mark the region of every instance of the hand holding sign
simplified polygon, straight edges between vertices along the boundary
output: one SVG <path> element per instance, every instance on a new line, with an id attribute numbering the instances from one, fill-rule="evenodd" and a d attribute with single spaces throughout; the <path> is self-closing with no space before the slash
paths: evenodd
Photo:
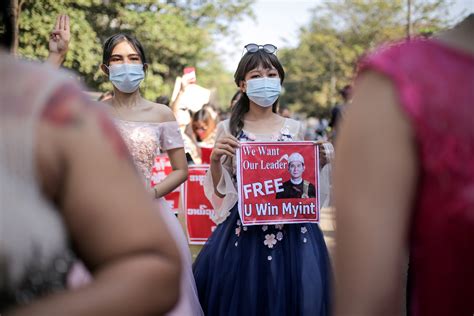
<path id="1" fill-rule="evenodd" d="M 320 168 L 321 168 L 328 163 L 331 163 L 334 158 L 334 149 L 333 145 L 329 142 L 325 141 L 317 141 L 316 144 L 317 144 L 319 148 L 319 152 Z"/>
<path id="2" fill-rule="evenodd" d="M 319 191 L 318 148 L 313 142 L 251 142 L 243 143 L 237 157 L 237 176 L 239 196 L 239 212 L 243 224 L 247 225 L 319 222 Z"/>
<path id="3" fill-rule="evenodd" d="M 213 150 L 210 158 L 211 162 L 216 162 L 220 163 L 221 157 L 224 155 L 231 157 L 234 157 L 236 152 L 235 150 L 240 147 L 240 145 L 239 141 L 235 137 L 231 135 L 227 135 L 222 137 L 217 140 Z"/>

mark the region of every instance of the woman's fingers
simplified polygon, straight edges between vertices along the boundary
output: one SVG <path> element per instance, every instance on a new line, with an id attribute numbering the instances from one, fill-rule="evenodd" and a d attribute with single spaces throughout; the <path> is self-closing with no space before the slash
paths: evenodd
<path id="1" fill-rule="evenodd" d="M 231 136 L 227 136 L 229 137 L 225 137 L 219 140 L 218 143 L 225 144 L 227 144 L 233 147 L 234 148 L 240 147 L 240 144 L 236 138 Z"/>
<path id="2" fill-rule="evenodd" d="M 70 20 L 68 15 L 64 15 L 64 29 L 65 31 L 69 31 L 70 29 Z"/>
<path id="3" fill-rule="evenodd" d="M 232 146 L 228 144 L 218 143 L 220 144 L 216 144 L 215 149 L 214 147 L 212 155 L 214 155 L 216 159 L 220 159 L 223 155 L 232 156 L 232 157 L 235 156 L 235 148 Z"/>
<path id="4" fill-rule="evenodd" d="M 215 145 L 213 151 L 211 155 L 213 156 L 212 160 L 217 160 L 221 158 L 223 155 L 231 156 L 231 157 L 235 156 L 235 149 L 241 146 L 239 142 L 235 137 L 231 136 L 226 136 L 221 138 L 215 143 Z"/>
<path id="5" fill-rule="evenodd" d="M 226 155 L 232 157 L 235 155 L 234 153 L 226 149 L 221 149 L 216 153 L 218 158 L 220 159 L 220 157 L 224 156 L 222 155 Z"/>
<path id="6" fill-rule="evenodd" d="M 64 28 L 64 15 L 60 15 L 59 18 L 60 22 L 59 20 L 59 30 L 63 30 Z"/>
<path id="7" fill-rule="evenodd" d="M 60 29 L 60 24 L 61 16 L 59 16 L 56 18 L 56 22 L 54 30 L 55 30 L 55 31 Z"/>
<path id="8" fill-rule="evenodd" d="M 233 156 L 235 153 L 235 148 L 232 146 L 228 144 L 218 144 L 215 149 L 223 151 L 226 151 L 232 154 Z"/>

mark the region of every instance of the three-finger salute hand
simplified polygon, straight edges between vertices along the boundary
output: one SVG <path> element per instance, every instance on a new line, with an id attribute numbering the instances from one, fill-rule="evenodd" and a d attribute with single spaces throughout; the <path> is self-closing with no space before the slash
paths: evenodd
<path id="1" fill-rule="evenodd" d="M 49 45 L 49 49 L 50 53 L 56 53 L 54 54 L 64 55 L 67 53 L 71 37 L 70 30 L 70 23 L 68 15 L 62 14 L 57 17 L 55 26 L 53 30 L 50 35 Z"/>

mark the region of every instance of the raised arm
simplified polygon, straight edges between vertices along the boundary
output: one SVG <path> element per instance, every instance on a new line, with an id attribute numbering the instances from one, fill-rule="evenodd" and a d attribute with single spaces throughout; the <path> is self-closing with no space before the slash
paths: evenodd
<path id="1" fill-rule="evenodd" d="M 55 26 L 53 30 L 50 35 L 49 46 L 49 55 L 47 59 L 48 63 L 59 68 L 64 61 L 66 55 L 68 50 L 71 36 L 70 31 L 70 23 L 68 15 L 62 14 L 57 17 Z"/>
<path id="2" fill-rule="evenodd" d="M 171 101 L 170 108 L 176 116 L 179 109 L 179 107 L 181 100 L 181 99 L 186 89 L 186 87 L 190 85 L 193 81 L 193 79 L 188 76 L 185 75 L 181 78 L 180 89 L 174 101 L 172 103 Z"/>
<path id="3" fill-rule="evenodd" d="M 38 131 L 38 166 L 45 193 L 57 204 L 64 218 L 68 231 L 80 257 L 93 273 L 94 279 L 90 284 L 79 289 L 45 297 L 28 306 L 13 311 L 5 315 L 160 315 L 171 309 L 177 300 L 179 288 L 180 261 L 177 249 L 159 212 L 154 211 L 151 200 L 135 170 L 122 140 L 109 119 L 95 108 L 87 103 L 74 87 L 64 86 L 50 101 L 44 112 Z"/>
<path id="4" fill-rule="evenodd" d="M 335 199 L 337 228 L 336 237 L 336 315 L 402 315 L 404 310 L 403 301 L 406 274 L 407 246 L 410 218 L 416 185 L 418 168 L 414 143 L 410 126 L 398 103 L 398 98 L 391 82 L 384 77 L 375 73 L 367 72 L 357 82 L 353 104 L 349 107 L 338 138 L 335 168 Z"/>

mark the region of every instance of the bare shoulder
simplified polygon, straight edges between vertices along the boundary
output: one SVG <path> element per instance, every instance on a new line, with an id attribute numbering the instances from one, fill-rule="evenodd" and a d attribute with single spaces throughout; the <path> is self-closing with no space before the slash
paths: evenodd
<path id="1" fill-rule="evenodd" d="M 150 102 L 146 105 L 150 107 L 150 110 L 152 114 L 153 120 L 158 123 L 173 121 L 177 121 L 171 109 L 167 106 L 166 105 L 149 101 Z"/>

